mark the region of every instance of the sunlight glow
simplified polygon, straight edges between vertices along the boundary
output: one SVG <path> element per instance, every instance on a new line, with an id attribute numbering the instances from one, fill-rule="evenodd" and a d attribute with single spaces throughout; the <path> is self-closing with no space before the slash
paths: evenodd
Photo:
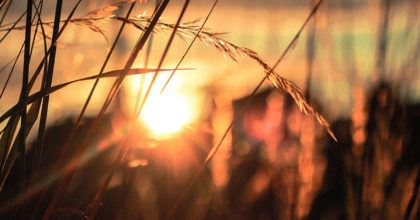
<path id="1" fill-rule="evenodd" d="M 138 120 L 146 126 L 150 132 L 151 138 L 160 139 L 172 138 L 186 126 L 195 122 L 201 113 L 203 101 L 197 81 L 192 80 L 192 71 L 179 70 L 175 76 L 168 85 L 165 91 L 161 95 L 161 90 L 171 73 L 170 71 L 162 71 L 156 79 L 150 92 L 147 100 L 139 116 Z M 151 83 L 154 73 L 141 75 L 129 76 L 127 91 L 127 104 L 128 108 L 134 111 L 139 89 L 141 92 L 140 97 L 144 98 L 147 89 Z"/>
<path id="2" fill-rule="evenodd" d="M 169 94 L 155 97 L 146 104 L 144 108 L 143 112 L 141 116 L 142 121 L 147 125 L 156 136 L 160 137 L 170 135 L 181 130 L 185 125 L 192 121 L 192 105 L 188 101 L 187 97 L 180 94 L 174 93 L 176 94 Z"/>

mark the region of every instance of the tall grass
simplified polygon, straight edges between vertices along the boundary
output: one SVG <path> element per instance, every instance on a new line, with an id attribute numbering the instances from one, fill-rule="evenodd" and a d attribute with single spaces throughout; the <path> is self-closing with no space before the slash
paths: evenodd
<path id="1" fill-rule="evenodd" d="M 157 1 L 155 10 L 151 16 L 142 15 L 132 16 L 135 7 L 147 1 L 118 1 L 93 10 L 82 16 L 74 16 L 82 1 L 71 3 L 72 9 L 65 19 L 61 19 L 64 9 L 64 1 L 57 0 L 54 12 L 54 21 L 43 21 L 42 15 L 44 0 L 27 0 L 26 11 L 11 23 L 3 24 L 11 6 L 15 1 L 1 1 L 0 8 L 0 22 L 1 44 L 13 32 L 24 32 L 25 39 L 17 55 L 5 67 L 13 64 L 0 94 L 0 100 L 4 95 L 23 50 L 23 63 L 20 96 L 14 105 L 0 115 L 0 123 L 5 124 L 0 136 L 0 191 L 10 180 L 12 184 L 12 170 L 17 166 L 18 188 L 15 193 L 0 210 L 0 215 L 14 209 L 13 214 L 22 219 L 36 216 L 45 219 L 52 219 L 66 213 L 89 219 L 97 218 L 98 212 L 111 183 L 121 164 L 126 164 L 133 151 L 130 142 L 138 128 L 127 128 L 127 132 L 116 145 L 117 154 L 108 170 L 104 172 L 87 204 L 81 204 L 79 208 L 62 206 L 78 170 L 83 169 L 83 158 L 88 154 L 92 139 L 105 120 L 110 107 L 115 101 L 127 76 L 153 73 L 152 78 L 144 93 L 139 92 L 131 118 L 138 118 L 150 98 L 150 94 L 161 71 L 172 71 L 160 91 L 160 95 L 165 92 L 177 70 L 189 70 L 193 69 L 180 67 L 196 40 L 214 48 L 224 56 L 234 61 L 247 58 L 259 65 L 263 71 L 262 79 L 257 82 L 248 99 L 223 132 L 221 139 L 216 141 L 207 151 L 196 172 L 181 191 L 175 193 L 177 197 L 169 207 L 163 217 L 169 219 L 175 218 L 182 204 L 192 192 L 234 126 L 254 103 L 256 96 L 267 80 L 274 89 L 285 91 L 302 113 L 311 115 L 328 133 L 336 143 L 338 139 L 325 118 L 308 101 L 317 94 L 311 94 L 311 85 L 313 78 L 316 47 L 316 24 L 312 24 L 307 41 L 307 64 L 308 68 L 305 92 L 294 83 L 281 75 L 278 70 L 285 58 L 296 46 L 300 37 L 323 4 L 323 0 L 313 1 L 310 12 L 300 27 L 274 64 L 270 65 L 255 50 L 235 44 L 225 39 L 225 33 L 214 32 L 205 26 L 219 1 L 213 1 L 207 15 L 201 24 L 199 19 L 187 22 L 183 20 L 191 1 L 185 0 L 175 22 L 171 23 L 163 21 L 162 16 L 167 9 L 170 0 Z M 55 66 L 56 60 L 65 59 L 57 56 L 58 44 L 63 33 L 69 25 L 88 27 L 93 33 L 101 35 L 109 49 L 97 74 L 55 85 L 52 80 L 59 74 Z M 59 154 L 52 166 L 46 166 L 43 161 L 50 150 L 46 144 L 47 123 L 51 95 L 69 85 L 89 80 L 95 80 L 67 137 L 59 148 Z M 374 178 L 373 153 L 373 139 L 368 139 L 361 160 L 363 172 L 354 187 L 359 189 L 356 196 L 363 204 L 370 205 L 370 200 L 365 196 L 371 193 Z M 163 34 L 171 32 L 155 68 L 133 68 L 134 63 L 154 34 Z M 131 26 L 139 30 L 136 43 L 131 50 L 130 54 L 121 69 L 105 71 L 120 40 L 126 26 Z M 105 78 L 112 78 L 113 82 L 100 109 L 81 137 L 79 135 L 87 111 L 100 80 Z M 378 41 L 377 71 L 383 80 L 386 70 L 386 54 L 389 19 L 390 1 L 386 1 Z M 162 69 L 176 36 L 182 39 L 192 39 L 175 66 L 169 69 Z M 37 35 L 42 36 L 44 55 L 32 72 L 30 67 L 35 61 L 32 56 Z M 33 149 L 34 155 L 32 161 L 27 158 L 27 137 L 37 121 L 36 141 Z M 418 173 L 412 194 L 404 215 L 404 219 L 409 219 L 416 202 L 419 178 Z M 299 186 L 299 171 L 296 167 L 293 204 L 290 217 L 296 218 Z M 366 132 L 373 135 L 377 132 L 375 125 L 381 123 L 374 120 L 379 108 L 372 105 L 368 114 L 371 120 Z M 100 26 L 104 23 L 121 24 L 113 41 L 109 39 L 107 32 Z M 358 214 L 354 216 L 353 208 L 348 208 L 348 216 L 370 218 L 370 206 L 366 208 L 356 205 Z M 132 184 L 141 171 L 136 169 L 128 183 Z M 127 8 L 125 16 L 117 16 L 114 12 Z M 38 79 L 41 83 L 39 90 L 34 92 L 35 83 Z M 384 198 L 382 209 L 387 207 L 387 197 Z M 53 31 L 50 37 L 45 30 Z M 80 143 L 74 144 L 76 138 L 80 139 Z M 348 198 L 350 204 L 355 199 Z M 29 209 L 26 201 L 31 201 Z M 20 22 L 25 16 L 25 23 Z M 151 55 L 149 50 L 145 56 Z M 382 210 L 382 218 L 386 211 Z M 124 193 L 129 194 L 128 188 Z"/>
<path id="2" fill-rule="evenodd" d="M 205 22 L 199 27 L 195 26 L 195 22 L 181 24 L 181 19 L 186 7 L 182 11 L 176 25 L 164 23 L 158 21 L 168 1 L 164 0 L 152 18 L 138 18 L 130 19 L 129 16 L 134 4 L 130 8 L 126 18 L 120 17 L 96 17 L 104 12 L 115 10 L 122 5 L 124 1 L 93 11 L 87 15 L 80 18 L 71 18 L 81 1 L 77 2 L 67 19 L 60 21 L 61 13 L 62 1 L 57 2 L 54 23 L 42 22 L 40 12 L 38 12 L 38 21 L 36 25 L 35 34 L 40 24 L 44 40 L 44 47 L 46 47 L 45 39 L 50 38 L 51 44 L 29 83 L 28 82 L 30 37 L 32 23 L 30 18 L 32 14 L 32 1 L 28 1 L 27 11 L 15 22 L 1 29 L 7 32 L 3 35 L 2 40 L 6 38 L 11 31 L 25 29 L 26 37 L 25 44 L 24 75 L 20 101 L 13 107 L 1 116 L 1 121 L 5 121 L 19 111 L 23 112 L 21 116 L 20 141 L 20 158 L 22 165 L 22 175 L 24 176 L 25 135 L 26 121 L 26 105 L 33 103 L 34 111 L 37 115 L 36 107 L 42 106 L 41 113 L 36 150 L 38 152 L 35 161 L 35 173 L 39 168 L 42 160 L 45 131 L 49 99 L 49 94 L 60 89 L 69 84 L 80 81 L 94 78 L 90 77 L 51 87 L 54 68 L 56 42 L 68 24 L 73 23 L 87 26 L 105 37 L 105 33 L 94 23 L 104 19 L 111 18 L 124 22 L 106 58 L 98 76 L 107 77 L 102 74 L 111 54 L 126 23 L 132 24 L 144 32 L 123 70 L 118 72 L 117 79 L 104 105 L 97 118 L 99 120 L 106 110 L 119 88 L 125 76 L 128 72 L 137 55 L 152 32 L 161 29 L 174 29 L 157 69 L 159 71 L 172 40 L 175 35 L 182 36 L 188 34 L 194 34 L 194 39 L 174 70 L 166 84 L 168 83 L 191 47 L 192 43 L 198 38 L 202 41 L 208 43 L 230 58 L 236 61 L 238 56 L 246 56 L 254 60 L 263 67 L 266 74 L 263 81 L 268 77 L 276 87 L 281 87 L 291 94 L 304 112 L 314 115 L 329 132 L 334 137 L 325 120 L 311 107 L 306 102 L 297 86 L 279 75 L 273 72 L 274 68 L 279 64 L 289 50 L 295 45 L 302 30 L 322 1 L 318 3 L 304 24 L 272 69 L 261 59 L 257 53 L 250 49 L 238 46 L 224 40 L 219 33 L 214 33 L 203 30 Z M 78 163 L 76 159 L 72 167 L 68 167 L 65 180 L 55 194 L 45 215 L 47 219 L 55 207 L 57 202 L 64 192 Z M 70 135 L 70 140 L 82 119 L 100 77 L 96 77 L 95 83 L 76 121 L 75 128 Z M 45 68 L 40 91 L 33 94 L 29 97 L 25 97 L 29 92 L 43 67 Z M 53 31 L 52 38 L 45 35 L 44 26 L 52 27 Z M 26 26 L 17 26 L 20 20 L 26 13 L 27 21 Z M 146 101 L 148 93 L 153 85 L 152 81 L 140 106 L 139 112 Z M 206 164 L 218 149 L 219 144 L 211 151 L 206 160 Z M 80 148 L 77 158 L 82 156 L 85 146 Z M 207 20 L 218 1 L 215 1 L 205 21 Z M 6 180 L 8 172 L 6 167 L 2 179 Z M 262 84 L 261 82 L 253 92 L 254 95 Z M 9 134 L 6 143 L 10 143 L 9 139 L 14 137 Z M 10 120 L 6 128 L 13 126 L 9 123 L 16 120 Z M 39 2 L 38 8 L 42 7 L 43 1 Z M 155 72 L 153 80 L 157 78 L 158 72 Z M 60 31 L 59 29 L 60 22 L 64 23 Z M 67 144 L 63 148 L 62 152 L 66 152 Z M 12 70 L 5 85 L 4 90 L 11 75 Z M 8 167 L 12 168 L 13 160 Z M 7 157 L 2 161 L 10 161 Z M 230 125 L 225 134 L 231 129 Z M 42 105 L 38 104 L 42 98 Z M 6 137 L 7 131 L 2 137 Z M 10 1 L 7 10 L 12 2 Z"/>

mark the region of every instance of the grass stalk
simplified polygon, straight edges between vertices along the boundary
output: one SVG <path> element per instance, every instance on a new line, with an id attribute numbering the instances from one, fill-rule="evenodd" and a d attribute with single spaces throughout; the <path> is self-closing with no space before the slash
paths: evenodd
<path id="1" fill-rule="evenodd" d="M 202 24 L 191 42 L 174 69 L 171 74 L 166 81 L 160 92 L 160 94 L 162 94 L 171 80 L 174 75 L 176 71 L 179 67 L 188 53 L 195 41 L 196 40 L 203 29 L 206 23 L 213 11 L 219 0 L 215 0 L 212 6 Z"/>
<path id="2" fill-rule="evenodd" d="M 20 57 L 21 54 L 25 44 L 24 43 L 22 44 L 17 56 L 15 58 L 13 62 L 13 64 L 11 70 L 10 70 L 0 94 L 0 99 L 2 98 L 7 87 L 9 83 L 10 79 L 12 75 L 17 62 Z"/>
<path id="3" fill-rule="evenodd" d="M 144 77 L 141 77 L 139 85 L 140 85 L 137 93 L 135 102 L 134 107 L 136 113 L 138 108 L 142 97 L 144 85 Z M 144 62 L 144 68 L 146 68 L 148 67 L 151 54 L 151 51 L 153 43 L 153 35 L 151 35 L 148 40 L 148 44 L 146 50 Z M 153 12 L 154 15 L 159 5 L 159 1 L 157 0 L 155 0 L 155 8 Z"/>
<path id="4" fill-rule="evenodd" d="M 41 165 L 43 151 L 42 148 L 34 146 L 34 157 L 32 165 L 31 181 L 33 181 L 37 174 L 40 169 Z M 44 56 L 47 57 L 48 46 L 47 43 L 47 38 L 44 27 L 42 23 L 41 13 L 42 13 L 43 4 L 43 0 L 41 0 L 37 8 L 35 4 L 34 5 L 36 8 L 36 12 L 38 19 L 38 23 L 36 23 L 40 25 L 43 40 L 44 52 Z M 44 70 L 43 77 L 41 81 L 44 82 L 47 75 L 48 67 L 48 61 L 46 58 L 44 65 Z M 45 90 L 43 84 L 42 82 L 41 84 L 40 92 Z M 41 126 L 40 124 L 39 128 L 39 130 Z M 37 32 L 36 29 L 35 32 Z"/>
<path id="5" fill-rule="evenodd" d="M 420 188 L 420 169 L 419 167 L 417 173 L 416 177 L 415 182 L 409 202 L 405 211 L 403 219 L 405 220 L 409 220 L 414 207 L 416 202 L 417 199 L 418 201 L 418 196 Z M 417 213 L 417 218 L 420 214 L 420 213 Z M 419 210 L 416 211 L 419 212 Z"/>
<path id="6" fill-rule="evenodd" d="M 3 41 L 16 26 L 22 19 L 26 14 L 27 12 L 26 10 L 25 12 L 21 14 L 19 18 L 13 23 L 11 28 L 8 29 L 5 34 L 4 34 L 0 40 L 0 43 L 4 42 Z M 29 28 L 33 25 L 31 24 Z M 26 27 L 25 28 L 26 30 Z"/>
<path id="7" fill-rule="evenodd" d="M 22 83 L 21 92 L 19 102 L 25 102 L 28 92 L 28 83 L 30 63 L 31 33 L 31 28 L 32 4 L 32 0 L 27 0 L 27 4 L 26 23 L 27 27 L 25 31 L 25 36 L 24 59 L 23 68 Z M 18 138 L 19 143 L 18 146 L 18 151 L 19 155 L 18 159 L 19 175 L 21 179 L 18 184 L 19 191 L 24 194 L 26 190 L 26 171 L 25 146 L 26 139 L 25 135 L 26 131 L 26 106 L 20 112 L 21 123 Z M 25 201 L 22 202 L 19 216 L 23 219 L 25 218 Z"/>
<path id="8" fill-rule="evenodd" d="M 183 7 L 179 16 L 176 23 L 171 35 L 167 43 L 165 48 L 158 65 L 157 69 L 159 70 L 163 64 L 170 47 L 172 43 L 178 28 L 185 13 L 188 7 L 190 1 L 186 0 L 184 3 Z M 137 114 L 137 116 L 139 116 L 147 100 L 153 86 L 159 74 L 158 70 L 153 76 L 153 77 L 146 91 L 143 99 L 139 107 Z"/>
<path id="9" fill-rule="evenodd" d="M 4 1 L 0 8 L 0 12 L 6 4 L 7 4 L 7 5 L 3 14 L 0 20 L 0 26 L 2 25 L 5 18 L 9 10 L 12 3 L 12 0 L 8 1 Z"/>
<path id="10" fill-rule="evenodd" d="M 47 118 L 49 102 L 49 96 L 45 96 L 42 100 L 41 115 L 40 114 L 39 126 L 36 144 L 36 159 L 35 157 L 36 164 L 35 171 L 39 170 L 40 162 L 41 164 L 44 149 L 45 133 Z M 56 44 L 52 44 L 51 47 L 47 69 L 41 83 L 41 90 L 48 90 L 51 86 L 54 71 L 54 67 L 56 55 Z M 55 42 L 57 41 L 61 15 L 63 0 L 57 0 L 56 5 L 54 23 L 53 31 L 52 36 L 52 41 Z"/>

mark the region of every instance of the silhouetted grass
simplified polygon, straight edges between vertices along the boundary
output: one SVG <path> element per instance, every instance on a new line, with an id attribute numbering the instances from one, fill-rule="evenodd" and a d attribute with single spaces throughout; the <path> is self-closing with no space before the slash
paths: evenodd
<path id="1" fill-rule="evenodd" d="M 189 70 L 193 68 L 179 68 L 197 39 L 208 46 L 214 48 L 223 56 L 237 62 L 244 57 L 250 59 L 262 68 L 263 76 L 222 134 L 221 140 L 208 141 L 194 167 L 185 184 L 181 187 L 174 182 L 165 182 L 171 189 L 159 188 L 154 192 L 168 190 L 175 197 L 163 203 L 160 217 L 170 219 L 178 217 L 180 212 L 185 211 L 184 203 L 194 201 L 191 197 L 198 195 L 195 191 L 206 177 L 210 163 L 236 123 L 241 123 L 246 112 L 256 103 L 257 94 L 268 79 L 273 89 L 284 91 L 302 113 L 311 115 L 329 134 L 333 140 L 344 137 L 344 144 L 323 140 L 327 146 L 326 160 L 328 164 L 324 179 L 339 185 L 335 188 L 326 183 L 315 199 L 309 216 L 323 216 L 324 212 L 335 214 L 328 205 L 344 194 L 348 195 L 344 200 L 336 203 L 347 207 L 345 216 L 351 219 L 357 217 L 368 218 L 380 216 L 386 219 L 387 209 L 396 198 L 403 198 L 394 195 L 403 171 L 409 173 L 418 168 L 418 162 L 408 165 L 408 153 L 403 153 L 398 162 L 392 161 L 390 172 L 383 174 L 383 163 L 378 156 L 389 152 L 380 146 L 389 142 L 390 148 L 396 147 L 399 140 L 402 149 L 410 149 L 404 138 L 413 138 L 411 132 L 405 136 L 402 129 L 396 121 L 407 124 L 403 109 L 386 83 L 373 94 L 365 114 L 368 119 L 365 126 L 366 142 L 357 144 L 364 147 L 361 156 L 356 156 L 352 150 L 346 148 L 350 139 L 341 133 L 336 136 L 326 119 L 317 111 L 309 101 L 317 93 L 310 93 L 311 83 L 314 78 L 313 69 L 316 46 L 315 34 L 317 30 L 314 23 L 309 31 L 306 60 L 308 69 L 305 93 L 293 82 L 279 74 L 279 66 L 285 58 L 296 46 L 300 37 L 321 6 L 323 0 L 311 5 L 311 10 L 301 26 L 273 65 L 269 65 L 255 50 L 238 45 L 225 39 L 225 33 L 214 32 L 205 26 L 219 1 L 213 1 L 207 15 L 201 24 L 199 19 L 188 22 L 182 21 L 191 1 L 185 0 L 175 23 L 163 21 L 162 17 L 170 0 L 157 1 L 155 10 L 151 16 L 142 15 L 131 16 L 136 4 L 140 4 L 145 1 L 116 1 L 78 17 L 74 16 L 82 1 L 71 3 L 72 9 L 65 19 L 61 19 L 64 1 L 57 0 L 54 12 L 54 21 L 43 21 L 42 15 L 44 0 L 27 0 L 26 11 L 11 23 L 3 24 L 11 6 L 14 0 L 0 2 L 0 22 L 1 44 L 14 31 L 21 31 L 25 36 L 25 40 L 16 56 L 0 72 L 12 65 L 0 95 L 0 100 L 5 93 L 23 50 L 22 84 L 19 97 L 14 105 L 1 114 L 0 123 L 6 124 L 0 133 L 0 192 L 16 183 L 18 187 L 12 197 L 0 200 L 5 205 L 0 208 L 0 215 L 11 210 L 19 218 L 36 217 L 52 219 L 66 213 L 89 219 L 98 218 L 102 202 L 107 199 L 111 181 L 121 169 L 121 164 L 127 164 L 136 151 L 130 143 L 137 136 L 146 136 L 140 128 L 125 128 L 124 133 L 115 144 L 116 156 L 111 157 L 112 163 L 100 172 L 86 195 L 87 201 L 81 199 L 78 207 L 66 207 L 65 202 L 77 172 L 87 168 L 82 158 L 90 153 L 92 139 L 104 125 L 111 104 L 117 102 L 123 82 L 128 75 L 154 73 L 145 93 L 140 89 L 133 111 L 129 118 L 137 118 L 150 98 L 150 94 L 161 71 L 172 71 L 159 93 L 164 92 L 177 70 Z M 57 74 L 55 62 L 66 58 L 57 56 L 57 43 L 69 24 L 89 28 L 93 33 L 101 35 L 109 49 L 98 73 L 56 85 L 52 83 Z M 50 95 L 69 85 L 88 80 L 95 80 L 87 97 L 83 98 L 84 105 L 59 146 L 47 146 L 46 139 Z M 171 32 L 155 68 L 133 68 L 133 64 L 153 34 L 165 34 Z M 136 43 L 121 70 L 105 71 L 127 25 L 133 26 L 139 31 Z M 387 69 L 386 63 L 391 2 L 385 1 L 382 21 L 378 37 L 376 71 L 381 81 L 385 81 Z M 111 78 L 113 82 L 98 113 L 85 125 L 86 111 L 91 102 L 100 79 Z M 192 39 L 174 68 L 162 69 L 175 37 Z M 291 201 L 290 218 L 297 218 L 300 184 L 299 161 L 296 156 L 294 174 L 293 197 Z M 404 219 L 409 219 L 413 212 L 418 196 L 418 174 L 404 215 Z M 33 65 L 34 60 L 32 56 L 37 37 L 42 36 L 44 54 L 40 62 Z M 275 187 L 274 177 L 278 169 L 268 162 L 255 170 L 269 173 L 269 187 Z M 137 166 L 130 172 L 126 169 L 128 179 L 124 183 L 133 188 L 137 175 L 149 175 Z M 101 23 L 112 23 L 121 24 L 112 42 Z M 27 148 L 28 135 L 38 121 L 36 140 L 31 149 Z M 375 192 L 384 197 L 380 202 L 380 210 L 375 209 L 370 197 Z M 54 147 L 56 158 L 47 166 L 44 162 Z M 125 16 L 116 16 L 116 10 L 122 10 L 128 6 Z M 123 188 L 123 194 L 129 194 L 134 191 L 130 188 Z M 211 205 L 215 195 L 210 195 L 206 204 Z M 338 129 L 349 129 L 345 123 L 339 124 Z M 39 90 L 34 92 L 37 79 L 41 84 Z M 46 33 L 46 29 L 52 30 L 51 37 Z M 227 204 L 223 209 L 230 209 L 232 204 Z M 148 145 L 143 139 L 139 145 Z M 354 142 L 349 144 L 350 148 L 356 146 Z M 155 171 L 158 176 L 165 171 Z M 354 169 L 361 163 L 361 170 Z M 144 157 L 149 156 L 143 148 Z M 150 55 L 151 51 L 146 51 L 146 57 Z M 300 146 L 296 154 L 301 155 Z M 330 171 L 341 175 L 331 175 Z M 31 62 L 35 69 L 31 71 Z M 175 139 L 170 144 L 177 144 Z M 159 166 L 151 164 L 154 169 Z M 20 22 L 25 17 L 25 23 Z"/>

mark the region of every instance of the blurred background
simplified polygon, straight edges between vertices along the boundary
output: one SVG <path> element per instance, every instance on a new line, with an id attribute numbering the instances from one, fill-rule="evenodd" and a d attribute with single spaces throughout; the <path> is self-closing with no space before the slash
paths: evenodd
<path id="1" fill-rule="evenodd" d="M 117 167 L 103 196 L 102 202 L 94 216 L 98 219 L 386 219 L 419 219 L 420 150 L 420 76 L 419 72 L 420 38 L 420 2 L 415 0 L 325 0 L 300 34 L 299 38 L 275 71 L 298 85 L 308 102 L 326 118 L 337 138 L 337 143 L 312 116 L 303 114 L 289 94 L 272 87 L 267 80 L 256 95 L 250 95 L 266 73 L 258 62 L 246 56 L 233 60 L 210 43 L 197 39 L 176 73 L 164 92 L 159 94 L 172 71 L 161 71 L 139 118 L 132 118 L 138 98 L 144 95 L 154 73 L 127 76 L 121 89 L 97 132 L 89 138 L 91 143 L 61 205 L 66 210 L 57 214 L 57 218 L 76 218 L 72 208 L 88 213 L 92 199 L 110 170 Z M 274 65 L 299 30 L 318 1 L 304 0 L 220 0 L 203 29 L 212 33 L 224 33 L 221 38 L 238 46 L 253 49 L 268 65 Z M 53 85 L 97 74 L 122 22 L 102 16 L 125 16 L 129 4 L 127 3 L 98 16 L 94 29 L 86 23 L 70 23 L 58 42 Z M 66 139 L 94 81 L 83 81 L 68 86 L 50 95 L 47 124 L 45 169 L 53 165 L 58 149 Z M 23 58 L 18 59 L 13 75 L 7 79 L 14 60 L 24 39 L 24 29 L 15 29 L 0 43 L 0 88 L 8 82 L 0 99 L 1 115 L 16 104 L 20 91 Z M 172 31 L 163 28 L 154 33 L 134 63 L 135 68 L 156 68 Z M 127 25 L 106 70 L 122 69 L 142 31 L 132 25 Z M 76 145 L 84 138 L 85 130 L 93 121 L 104 101 L 114 79 L 105 78 L 100 80 L 77 137 L 70 142 Z M 183 36 L 176 36 L 162 68 L 174 69 L 194 36 L 188 32 Z M 199 0 L 191 2 L 182 21 L 201 26 L 214 1 Z M 19 1 L 11 1 L 9 11 L 0 28 L 0 36 L 4 35 L 16 19 L 25 11 L 26 5 Z M 115 1 L 87 0 L 82 2 L 73 18 L 79 18 L 94 10 L 115 3 Z M 171 1 L 160 19 L 164 23 L 175 24 L 184 1 Z M 115 165 L 120 143 L 129 126 L 139 129 L 127 141 L 131 148 L 122 161 Z M 42 36 L 37 36 L 30 66 L 32 73 L 44 55 Z M 156 3 L 152 0 L 136 5 L 132 16 L 152 16 Z M 55 1 L 43 1 L 42 22 L 53 22 Z M 13 170 L 1 197 L 2 205 L 15 195 Z M 33 210 L 34 216 L 46 206 L 30 197 L 28 210 Z M 66 17 L 77 1 L 64 1 L 62 18 Z M 210 162 L 204 163 L 212 148 L 221 145 Z M 36 137 L 37 123 L 26 141 L 31 144 Z M 46 26 L 47 35 L 52 33 L 52 26 Z M 10 211 L 4 211 L 2 215 L 11 217 Z M 25 27 L 24 20 L 15 27 Z M 234 119 L 232 129 L 224 134 Z M 40 82 L 36 82 L 35 88 L 40 88 Z"/>

